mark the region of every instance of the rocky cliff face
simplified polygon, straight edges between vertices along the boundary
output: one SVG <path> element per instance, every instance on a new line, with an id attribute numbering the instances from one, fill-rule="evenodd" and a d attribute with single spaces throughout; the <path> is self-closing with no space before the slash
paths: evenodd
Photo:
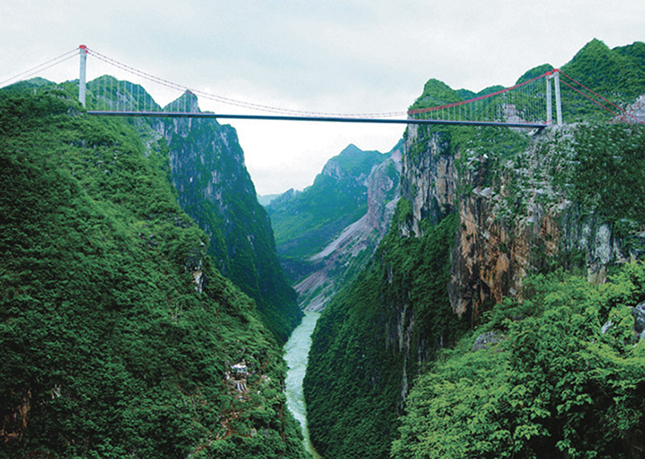
<path id="1" fill-rule="evenodd" d="M 435 132 L 430 135 L 419 135 L 419 125 L 410 125 L 406 133 L 403 145 L 404 156 L 401 179 L 401 193 L 412 203 L 412 213 L 413 217 L 410 221 L 411 226 L 401 228 L 401 232 L 404 237 L 421 234 L 419 223 L 426 218 L 433 224 L 438 223 L 442 217 L 453 209 L 457 200 L 457 183 L 458 177 L 455 165 L 455 159 L 450 150 L 450 138 L 442 132 Z"/>
<path id="2" fill-rule="evenodd" d="M 600 132 L 574 125 L 547 129 L 540 133 L 516 132 L 506 129 L 477 129 L 465 135 L 450 128 L 431 127 L 408 130 L 403 143 L 404 156 L 401 180 L 401 195 L 390 233 L 384 238 L 371 262 L 349 288 L 334 298 L 323 313 L 314 332 L 310 363 L 305 381 L 310 430 L 316 448 L 332 457 L 353 457 L 358 447 L 339 442 L 332 432 L 347 431 L 360 424 L 366 432 L 380 431 L 380 437 L 365 433 L 373 450 L 388 451 L 382 440 L 396 436 L 376 421 L 363 419 L 367 410 L 396 427 L 396 416 L 404 413 L 409 390 L 424 363 L 433 359 L 439 349 L 453 344 L 466 330 L 485 321 L 484 313 L 508 296 L 521 297 L 525 275 L 562 269 L 586 273 L 591 281 L 602 282 L 608 268 L 642 252 L 641 224 L 633 227 L 629 213 L 613 220 L 596 204 L 582 202 L 578 191 L 581 154 L 579 147 Z M 622 147 L 611 147 L 616 139 L 608 137 L 598 153 L 620 158 Z M 629 221 L 629 244 L 616 233 L 622 221 Z M 627 156 L 639 162 L 645 153 Z M 602 184 L 612 190 L 610 177 Z M 334 400 L 337 408 L 325 400 Z M 642 146 L 642 136 L 635 141 Z"/>
<path id="3" fill-rule="evenodd" d="M 251 213 L 251 217 L 256 219 L 262 211 L 254 208 L 252 201 L 248 196 L 254 196 L 255 189 L 245 166 L 243 152 L 239 145 L 235 130 L 229 125 L 222 126 L 214 120 L 204 119 L 183 119 L 175 118 L 157 122 L 154 127 L 156 131 L 166 139 L 172 174 L 172 181 L 179 193 L 178 200 L 182 208 L 189 208 L 191 216 L 196 219 L 211 238 L 212 247 L 211 252 L 224 275 L 231 275 L 231 260 L 241 248 L 227 242 L 225 238 L 235 232 L 235 205 L 227 199 L 232 193 L 241 196 Z M 189 99 L 192 110 L 198 110 L 196 97 L 186 94 L 165 108 L 170 109 L 174 103 L 184 105 L 183 99 Z M 266 231 L 270 231 L 266 215 L 261 215 L 260 226 Z M 208 205 L 216 215 L 210 215 L 199 208 L 204 204 Z"/>
<path id="4" fill-rule="evenodd" d="M 153 128 L 167 140 L 173 183 L 178 191 L 178 201 L 182 207 L 210 237 L 209 253 L 214 259 L 219 270 L 256 301 L 261 315 L 280 341 L 284 342 L 303 316 L 296 303 L 296 294 L 287 283 L 278 260 L 270 222 L 265 209 L 258 203 L 255 188 L 245 165 L 243 152 L 234 128 L 228 125 L 222 125 L 211 119 L 175 119 L 158 122 Z M 170 105 L 190 106 L 194 111 L 199 111 L 196 96 L 186 92 L 182 97 Z"/>
<path id="5" fill-rule="evenodd" d="M 297 305 L 296 292 L 288 285 L 278 260 L 271 225 L 265 209 L 259 204 L 253 183 L 245 166 L 244 155 L 234 128 L 228 125 L 220 125 L 215 119 L 195 118 L 135 118 L 128 120 L 136 129 L 149 151 L 155 149 L 169 158 L 170 178 L 178 193 L 177 199 L 182 208 L 209 237 L 209 254 L 220 272 L 230 279 L 255 301 L 263 319 L 279 341 L 284 342 L 301 319 L 302 313 Z M 104 76 L 88 84 L 94 101 L 108 104 L 113 99 L 136 101 L 133 93 L 108 92 L 108 88 L 117 86 L 108 83 L 112 77 Z M 187 92 L 162 110 L 171 111 L 175 106 L 181 109 L 199 112 L 197 96 Z M 136 87 L 136 94 L 146 93 L 143 88 Z"/>
<path id="6" fill-rule="evenodd" d="M 400 193 L 400 176 L 402 165 L 402 152 L 400 148 L 396 148 L 391 153 L 390 158 L 373 170 L 367 180 L 368 208 L 366 216 L 368 227 L 373 228 L 379 234 L 379 238 L 382 238 L 388 230 Z"/>
<path id="7" fill-rule="evenodd" d="M 311 257 L 310 261 L 317 263 L 318 268 L 294 287 L 299 294 L 299 303 L 303 309 L 317 311 L 324 309 L 334 295 L 344 286 L 348 284 L 365 265 L 386 233 L 399 196 L 399 185 L 398 178 L 401 166 L 401 150 L 394 150 L 389 159 L 374 168 L 366 178 L 368 210 L 366 214 L 357 221 L 344 228 L 340 235 L 322 250 Z M 327 167 L 323 170 L 336 170 Z"/>
<path id="8" fill-rule="evenodd" d="M 208 237 L 178 205 L 176 191 L 168 179 L 168 156 L 162 153 L 166 143 L 147 151 L 136 132 L 124 120 L 87 116 L 73 95 L 52 86 L 39 88 L 25 85 L 0 89 L 0 123 L 3 133 L 0 149 L 0 182 L 5 187 L 0 195 L 0 313 L 0 341 L 3 351 L 0 355 L 0 457 L 142 457 L 153 459 L 176 457 L 306 457 L 297 423 L 286 408 L 283 391 L 286 369 L 281 348 L 260 320 L 253 300 L 220 274 L 204 251 Z"/>
<path id="9" fill-rule="evenodd" d="M 288 191 L 271 203 L 267 208 L 271 216 L 282 263 L 291 274 L 292 281 L 299 296 L 300 308 L 321 311 L 337 291 L 352 280 L 372 255 L 380 240 L 386 232 L 398 197 L 401 151 L 397 147 L 387 155 L 374 151 L 363 151 L 354 145 L 350 145 L 338 155 L 330 159 L 316 178 L 314 184 L 301 192 Z"/>
<path id="10" fill-rule="evenodd" d="M 614 234 L 613 225 L 589 209 L 583 211 L 580 205 L 573 202 L 572 183 L 563 183 L 563 178 L 575 162 L 572 146 L 576 141 L 576 126 L 549 128 L 540 133 L 513 133 L 508 135 L 515 138 L 519 149 L 511 155 L 501 156 L 498 148 L 489 148 L 476 142 L 452 148 L 448 142 L 442 141 L 450 134 L 436 129 L 420 137 L 417 129 L 409 129 L 404 144 L 405 157 L 402 178 L 402 193 L 412 204 L 411 218 L 399 228 L 403 237 L 421 234 L 420 224 L 423 220 L 436 221 L 451 210 L 458 212 L 460 223 L 451 257 L 451 276 L 449 291 L 452 308 L 459 316 L 466 315 L 472 323 L 476 323 L 483 307 L 500 302 L 506 296 L 521 295 L 522 280 L 528 272 L 544 270 L 557 265 L 567 268 L 585 269 L 590 282 L 605 283 L 607 267 L 615 263 L 621 263 L 634 256 Z"/>
<path id="11" fill-rule="evenodd" d="M 500 137 L 494 133 L 472 132 L 468 141 L 456 141 L 450 137 L 456 130 L 409 127 L 405 137 L 402 194 L 412 203 L 412 218 L 399 229 L 402 236 L 419 235 L 421 221 L 427 219 L 433 225 L 447 212 L 454 210 L 460 214 L 460 225 L 452 256 L 452 274 L 449 288 L 452 307 L 460 315 L 466 314 L 476 322 L 478 312 L 485 303 L 500 302 L 505 295 L 521 295 L 522 280 L 528 271 L 548 269 L 548 264 L 558 264 L 571 268 L 573 263 L 586 270 L 590 282 L 605 282 L 607 266 L 636 256 L 632 245 L 626 246 L 622 226 L 618 224 L 620 237 L 615 232 L 617 216 L 603 209 L 600 202 L 581 204 L 587 198 L 573 195 L 575 178 L 570 175 L 579 159 L 575 157 L 574 144 L 579 138 L 579 125 L 571 124 L 565 127 L 548 129 L 541 133 L 507 133 Z M 610 49 L 599 40 L 591 40 L 562 70 L 604 94 L 611 94 L 626 110 L 624 119 L 642 123 L 644 115 L 643 56 L 645 44 L 641 43 Z M 564 116 L 566 122 L 610 121 L 598 108 L 563 86 Z M 458 100 L 457 92 L 431 79 L 415 106 L 435 103 L 438 96 L 444 103 Z M 634 238 L 636 224 L 625 214 L 622 218 L 631 221 L 628 238 Z M 606 145 L 606 151 L 615 151 L 614 157 L 622 155 L 613 145 Z M 541 66 L 526 73 L 525 77 L 545 68 Z M 605 188 L 608 183 L 600 183 L 598 187 Z M 611 192 L 618 195 L 622 190 L 616 189 Z"/>
<path id="12" fill-rule="evenodd" d="M 645 205 L 640 205 L 645 189 L 645 131 L 607 122 L 606 114 L 568 89 L 562 92 L 570 101 L 564 112 L 566 126 L 546 128 L 541 132 L 511 129 L 437 126 L 409 127 L 404 137 L 400 200 L 391 227 L 372 260 L 351 286 L 335 298 L 321 316 L 313 336 L 312 352 L 305 385 L 312 441 L 320 451 L 330 451 L 330 457 L 355 457 L 369 454 L 355 444 L 368 444 L 386 458 L 390 444 L 382 444 L 397 435 L 372 418 L 385 419 L 388 426 L 396 426 L 398 416 L 408 404 L 408 391 L 425 363 L 433 359 L 439 349 L 452 345 L 470 328 L 486 321 L 486 312 L 509 296 L 521 299 L 526 275 L 563 270 L 586 275 L 591 282 L 603 282 L 612 266 L 645 254 Z M 563 71 L 615 96 L 616 100 L 637 114 L 643 91 L 643 43 L 613 50 L 594 40 Z M 413 108 L 462 100 L 459 92 L 431 79 Z M 360 425 L 361 442 L 344 442 L 345 434 Z M 424 417 L 414 419 L 425 429 Z M 612 93 L 612 88 L 621 88 L 622 94 Z M 534 68 L 521 78 L 538 72 Z M 377 413 L 366 420 L 365 413 Z"/>

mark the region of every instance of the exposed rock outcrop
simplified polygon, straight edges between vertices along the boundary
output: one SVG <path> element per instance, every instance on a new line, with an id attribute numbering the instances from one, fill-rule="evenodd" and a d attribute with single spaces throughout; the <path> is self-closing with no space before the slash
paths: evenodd
<path id="1" fill-rule="evenodd" d="M 168 144 L 172 181 L 179 193 L 178 200 L 182 207 L 210 237 L 209 254 L 213 257 L 219 270 L 256 301 L 258 309 L 279 340 L 285 340 L 301 319 L 302 314 L 297 306 L 296 295 L 285 279 L 277 257 L 270 220 L 264 208 L 258 203 L 255 188 L 245 165 L 244 155 L 234 128 L 228 125 L 222 125 L 211 119 L 181 119 L 173 118 L 155 127 L 162 130 Z M 175 104 L 188 105 L 195 111 L 199 111 L 196 96 L 186 92 Z"/>
<path id="2" fill-rule="evenodd" d="M 491 346 L 501 341 L 504 338 L 497 332 L 487 332 L 480 335 L 476 338 L 473 344 L 472 349 L 474 351 L 482 350 L 487 349 Z"/>
<path id="3" fill-rule="evenodd" d="M 134 118 L 132 122 L 149 150 L 155 149 L 168 159 L 168 175 L 178 193 L 177 200 L 182 208 L 209 237 L 208 252 L 218 270 L 230 279 L 255 301 L 263 319 L 279 341 L 284 342 L 301 319 L 302 313 L 297 305 L 296 292 L 289 286 L 278 260 L 272 229 L 266 210 L 258 203 L 255 188 L 245 165 L 244 155 L 235 129 L 229 125 L 220 125 L 215 119 L 199 118 L 150 118 L 143 120 Z M 164 111 L 186 111 L 199 112 L 198 98 L 187 90 L 183 95 L 163 108 Z M 200 266 L 187 267 L 194 275 L 195 288 L 199 291 L 204 288 L 205 277 Z M 108 102 L 115 95 L 105 92 L 106 84 L 89 84 L 101 101 Z M 133 94 L 117 94 L 117 97 L 133 98 Z"/>
<path id="4" fill-rule="evenodd" d="M 482 309 L 500 301 L 507 295 L 521 295 L 523 279 L 528 271 L 544 269 L 548 263 L 570 263 L 573 256 L 587 269 L 589 282 L 605 283 L 607 265 L 625 261 L 630 257 L 613 234 L 612 226 L 593 213 L 583 214 L 579 206 L 572 204 L 567 186 L 557 183 L 556 175 L 571 164 L 571 141 L 575 134 L 575 125 L 564 128 L 551 128 L 540 134 L 529 137 L 524 148 L 505 160 L 501 160 L 499 151 L 474 143 L 469 147 L 450 145 L 449 134 L 437 130 L 420 134 L 418 128 L 410 128 L 404 143 L 405 156 L 402 175 L 402 193 L 412 204 L 412 217 L 398 229 L 403 237 L 421 235 L 420 223 L 425 218 L 434 223 L 452 209 L 459 213 L 460 225 L 452 253 L 449 293 L 453 310 L 460 316 L 466 315 L 472 323 L 477 323 Z"/>
<path id="5" fill-rule="evenodd" d="M 363 268 L 386 233 L 399 196 L 399 187 L 398 178 L 401 168 L 401 150 L 394 150 L 390 158 L 374 168 L 366 178 L 368 207 L 367 213 L 357 221 L 346 227 L 339 236 L 318 253 L 311 257 L 311 261 L 321 261 L 321 266 L 294 287 L 299 294 L 299 303 L 305 310 L 322 311 L 333 296 Z M 326 165 L 325 170 L 339 172 L 334 168 L 329 168 Z"/>
<path id="6" fill-rule="evenodd" d="M 404 153 L 403 158 L 401 181 L 401 193 L 411 202 L 413 219 L 409 228 L 401 228 L 402 236 L 421 235 L 419 224 L 423 219 L 428 218 L 432 224 L 438 223 L 442 216 L 451 210 L 457 201 L 457 171 L 455 165 L 455 158 L 450 151 L 450 138 L 440 132 L 434 133 L 427 138 L 419 137 L 419 125 L 410 125 L 403 146 Z"/>

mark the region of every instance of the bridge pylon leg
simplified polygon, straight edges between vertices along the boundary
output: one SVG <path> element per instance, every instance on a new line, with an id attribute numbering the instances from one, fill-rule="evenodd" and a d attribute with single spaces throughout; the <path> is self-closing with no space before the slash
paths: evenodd
<path id="1" fill-rule="evenodd" d="M 547 76 L 545 80 L 546 82 L 546 124 L 548 125 L 552 124 L 553 120 L 552 107 L 552 98 L 551 77 Z"/>
<path id="2" fill-rule="evenodd" d="M 561 127 L 563 123 L 562 116 L 561 96 L 560 91 L 560 81 L 559 76 L 560 72 L 559 69 L 554 69 L 554 84 L 555 88 L 556 108 L 557 125 Z"/>
<path id="3" fill-rule="evenodd" d="M 560 86 L 559 69 L 554 69 L 546 78 L 546 94 L 547 108 L 546 106 L 547 114 L 547 124 L 553 124 L 552 101 L 552 97 L 551 80 L 554 80 L 556 105 L 556 117 L 557 125 L 560 126 L 563 124 L 561 99 Z"/>
<path id="4" fill-rule="evenodd" d="M 84 44 L 79 46 L 80 56 L 80 64 L 79 87 L 79 101 L 83 107 L 86 107 L 86 70 L 87 52 L 87 48 Z"/>

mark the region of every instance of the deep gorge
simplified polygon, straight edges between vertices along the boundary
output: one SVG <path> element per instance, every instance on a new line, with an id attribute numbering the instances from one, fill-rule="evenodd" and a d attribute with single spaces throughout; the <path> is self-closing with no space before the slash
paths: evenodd
<path id="1" fill-rule="evenodd" d="M 284 193 L 265 208 L 259 205 L 234 128 L 206 120 L 154 121 L 90 118 L 76 100 L 77 84 L 27 81 L 0 90 L 0 344 L 0 453 L 11 458 L 99 457 L 104 458 L 308 458 L 308 440 L 322 458 L 645 457 L 645 269 L 642 262 L 645 251 L 645 131 L 639 123 L 628 124 L 605 118 L 601 111 L 564 88 L 566 124 L 540 130 L 443 126 L 410 127 L 390 152 L 364 151 L 352 144 L 330 159 L 309 189 Z M 563 69 L 645 120 L 645 43 L 611 49 L 593 39 Z M 418 108 L 474 96 L 430 79 L 412 106 Z M 89 83 L 87 96 L 94 101 L 133 97 L 128 93 L 109 93 Z M 527 71 L 518 82 L 552 67 L 546 64 Z M 189 93 L 173 103 L 198 104 Z"/>

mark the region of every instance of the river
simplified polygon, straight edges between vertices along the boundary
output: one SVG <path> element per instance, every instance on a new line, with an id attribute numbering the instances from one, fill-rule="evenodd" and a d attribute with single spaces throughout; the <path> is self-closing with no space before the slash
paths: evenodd
<path id="1" fill-rule="evenodd" d="M 308 431 L 306 425 L 306 408 L 302 386 L 307 364 L 309 350 L 311 346 L 311 337 L 320 313 L 310 311 L 306 312 L 301 324 L 294 330 L 289 340 L 285 345 L 285 359 L 289 367 L 286 377 L 286 394 L 288 407 L 302 427 L 306 449 L 313 454 L 314 458 L 320 457 L 314 451 L 310 441 Z"/>

